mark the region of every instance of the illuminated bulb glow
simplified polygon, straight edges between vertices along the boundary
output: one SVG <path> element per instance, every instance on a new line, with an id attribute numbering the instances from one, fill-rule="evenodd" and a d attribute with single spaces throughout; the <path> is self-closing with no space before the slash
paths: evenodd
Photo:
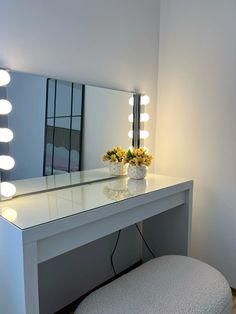
<path id="1" fill-rule="evenodd" d="M 133 96 L 129 98 L 129 103 L 132 107 L 134 104 L 134 97 Z"/>
<path id="2" fill-rule="evenodd" d="M 0 69 L 0 86 L 5 86 L 10 82 L 11 78 L 9 74 L 6 70 L 2 69 Z"/>
<path id="3" fill-rule="evenodd" d="M 140 130 L 140 139 L 145 139 L 149 137 L 149 132 L 146 130 Z M 128 136 L 131 140 L 133 137 L 133 132 L 131 129 L 128 133 Z"/>
<path id="4" fill-rule="evenodd" d="M 17 213 L 16 210 L 15 210 L 11 208 L 3 208 L 2 212 L 2 216 L 6 219 L 11 222 L 15 221 L 17 217 Z"/>
<path id="5" fill-rule="evenodd" d="M 5 197 L 9 198 L 13 196 L 16 192 L 16 187 L 11 183 L 7 182 L 4 182 L 0 183 L 0 194 Z M 0 155 L 0 169 L 4 170 L 8 170 L 12 169 L 15 165 L 15 163 L 14 159 L 10 156 L 4 155 Z M 10 129 L 6 128 L 0 128 L 0 142 L 10 142 L 13 138 L 13 133 Z M 12 110 L 12 106 L 10 102 L 8 100 L 4 99 L 0 99 L 0 115 L 8 114 Z M 2 69 L 0 69 L 0 86 L 6 86 L 11 80 L 10 74 L 6 70 Z M 3 217 L 5 212 L 5 218 L 11 221 L 15 220 L 18 214 L 11 209 L 8 209 L 4 211 L 3 215 Z"/>
<path id="6" fill-rule="evenodd" d="M 16 188 L 14 184 L 7 182 L 2 182 L 0 186 L 1 188 L 1 195 L 5 197 L 10 197 L 14 196 L 16 192 Z"/>
<path id="7" fill-rule="evenodd" d="M 0 158 L 0 169 L 7 170 L 9 170 L 13 168 L 15 164 L 15 162 L 13 158 L 9 156 L 5 155 L 1 155 Z"/>
<path id="8" fill-rule="evenodd" d="M 142 95 L 144 96 L 141 96 L 141 105 L 145 105 L 149 104 L 150 100 L 150 97 L 146 95 Z M 134 97 L 130 97 L 129 99 L 129 103 L 132 107 L 134 104 Z"/>
<path id="9" fill-rule="evenodd" d="M 10 142 L 13 138 L 13 133 L 10 129 L 6 128 L 0 128 L 0 142 Z"/>
<path id="10" fill-rule="evenodd" d="M 141 96 L 141 105 L 145 105 L 149 104 L 150 100 L 149 96 L 145 95 L 143 96 Z"/>
<path id="11" fill-rule="evenodd" d="M 140 122 L 145 122 L 149 121 L 149 114 L 147 113 L 141 113 L 140 118 Z"/>
<path id="12" fill-rule="evenodd" d="M 128 136 L 131 140 L 133 137 L 133 130 L 130 130 L 128 133 Z"/>
<path id="13" fill-rule="evenodd" d="M 8 100 L 4 99 L 0 99 L 0 115 L 4 115 L 10 113 L 12 109 L 12 105 L 11 104 Z"/>
<path id="14" fill-rule="evenodd" d="M 145 130 L 141 130 L 140 133 L 140 137 L 141 139 L 145 139 L 149 137 L 149 132 Z"/>
<path id="15" fill-rule="evenodd" d="M 145 122 L 149 121 L 149 114 L 147 113 L 141 113 L 140 118 L 140 122 Z M 129 122 L 133 123 L 133 114 L 130 114 L 128 118 Z"/>

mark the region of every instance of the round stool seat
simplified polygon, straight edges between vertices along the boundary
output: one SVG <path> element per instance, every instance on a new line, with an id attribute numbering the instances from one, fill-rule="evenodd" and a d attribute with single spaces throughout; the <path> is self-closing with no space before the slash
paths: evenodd
<path id="1" fill-rule="evenodd" d="M 232 314 L 232 297 L 230 288 L 228 283 L 221 273 L 212 267 L 198 260 L 184 256 L 169 255 L 153 259 L 92 293 L 86 298 L 81 303 L 77 308 L 75 314 L 155 314 L 153 313 L 172 314 L 198 313 L 205 314 Z"/>

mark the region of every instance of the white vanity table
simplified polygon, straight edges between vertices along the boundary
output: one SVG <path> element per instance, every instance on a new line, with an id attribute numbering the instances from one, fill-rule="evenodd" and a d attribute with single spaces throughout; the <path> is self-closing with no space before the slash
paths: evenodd
<path id="1" fill-rule="evenodd" d="M 145 180 L 130 180 L 126 177 L 109 179 L 111 180 L 90 183 L 83 185 L 63 188 L 53 191 L 40 193 L 33 195 L 19 197 L 9 201 L 2 202 L 0 213 L 0 239 L 0 313 L 9 314 L 39 314 L 38 275 L 38 264 L 138 222 L 146 220 L 143 225 L 144 234 L 154 246 L 158 247 L 159 254 L 169 254 L 176 253 L 188 255 L 190 249 L 192 192 L 193 182 L 159 175 L 149 174 Z M 11 208 L 15 214 L 12 222 L 3 217 L 5 208 Z M 173 216 L 168 214 L 173 212 Z"/>

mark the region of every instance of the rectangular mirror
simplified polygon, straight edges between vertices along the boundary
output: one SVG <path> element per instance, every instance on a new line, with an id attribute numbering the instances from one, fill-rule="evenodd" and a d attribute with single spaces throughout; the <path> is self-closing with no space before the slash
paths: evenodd
<path id="1" fill-rule="evenodd" d="M 106 166 L 101 159 L 106 150 L 118 145 L 127 148 L 133 144 L 127 133 L 133 128 L 127 117 L 132 113 L 133 107 L 129 105 L 129 99 L 134 94 L 130 92 L 120 91 L 64 81 L 10 70 L 11 81 L 7 86 L 0 88 L 0 97 L 8 99 L 12 105 L 12 111 L 7 117 L 1 116 L 1 126 L 10 128 L 14 134 L 14 138 L 10 143 L 2 144 L 0 154 L 8 154 L 15 159 L 15 167 L 9 171 L 2 172 L 2 180 L 13 181 L 17 186 L 17 181 L 21 180 L 27 185 L 27 178 L 37 178 L 42 181 L 41 177 L 69 173 L 82 170 L 84 178 L 91 178 L 91 171 L 88 176 L 85 172 Z M 103 177 L 99 169 L 98 176 Z M 104 172 L 104 176 L 108 176 L 108 172 Z M 17 194 L 22 193 L 19 188 Z"/>

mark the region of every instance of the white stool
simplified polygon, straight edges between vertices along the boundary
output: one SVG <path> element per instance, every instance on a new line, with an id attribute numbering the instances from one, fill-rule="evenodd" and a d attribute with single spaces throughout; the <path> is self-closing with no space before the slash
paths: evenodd
<path id="1" fill-rule="evenodd" d="M 172 314 L 198 313 L 205 314 L 232 314 L 232 297 L 229 285 L 221 273 L 209 265 L 190 257 L 170 255 L 153 259 L 103 287 L 90 294 L 87 298 L 85 298 L 77 308 L 74 314 L 155 314 L 153 313 Z"/>

